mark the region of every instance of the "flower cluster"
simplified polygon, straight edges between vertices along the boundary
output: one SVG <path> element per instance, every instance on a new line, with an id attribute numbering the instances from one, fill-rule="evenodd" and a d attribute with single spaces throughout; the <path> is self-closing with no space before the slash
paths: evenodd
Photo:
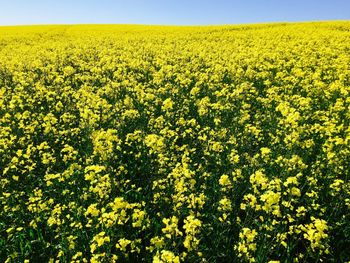
<path id="1" fill-rule="evenodd" d="M 0 28 L 0 262 L 314 262 L 346 262 L 350 259 L 350 22 L 321 22 L 323 23 L 268 24 L 240 26 L 183 27 L 116 26 L 112 25 L 7 27 Z"/>

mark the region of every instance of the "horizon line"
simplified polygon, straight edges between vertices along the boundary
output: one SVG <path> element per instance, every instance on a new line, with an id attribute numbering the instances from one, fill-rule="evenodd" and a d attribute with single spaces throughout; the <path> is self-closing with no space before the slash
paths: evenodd
<path id="1" fill-rule="evenodd" d="M 316 23 L 339 22 L 350 22 L 350 20 L 338 19 L 332 20 L 314 20 L 292 21 L 272 21 L 244 23 L 231 23 L 197 24 L 159 24 L 125 23 L 49 23 L 27 24 L 10 24 L 8 25 L 4 24 L 0 24 L 0 27 L 9 27 L 44 26 L 88 26 L 99 25 L 101 26 L 106 25 L 106 26 L 110 25 L 119 26 L 117 25 L 124 26 L 149 26 L 172 27 L 194 27 L 217 26 L 238 26 L 253 25 L 276 24 L 287 24 L 310 23 Z"/>

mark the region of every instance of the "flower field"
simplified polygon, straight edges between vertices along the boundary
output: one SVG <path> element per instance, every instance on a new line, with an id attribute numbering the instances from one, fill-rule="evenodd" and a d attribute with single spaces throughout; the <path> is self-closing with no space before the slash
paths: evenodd
<path id="1" fill-rule="evenodd" d="M 0 27 L 0 262 L 350 262 L 350 22 L 318 22 L 314 23 L 299 23 L 193 27 L 110 25 Z"/>

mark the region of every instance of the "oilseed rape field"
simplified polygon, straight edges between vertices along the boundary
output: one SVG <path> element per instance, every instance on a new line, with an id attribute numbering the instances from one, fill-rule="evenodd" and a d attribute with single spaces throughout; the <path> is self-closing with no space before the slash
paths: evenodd
<path id="1" fill-rule="evenodd" d="M 286 23 L 226 26 L 176 26 L 90 25 L 0 27 L 0 262 L 313 262 L 350 262 L 350 22 L 315 22 L 311 23 Z"/>

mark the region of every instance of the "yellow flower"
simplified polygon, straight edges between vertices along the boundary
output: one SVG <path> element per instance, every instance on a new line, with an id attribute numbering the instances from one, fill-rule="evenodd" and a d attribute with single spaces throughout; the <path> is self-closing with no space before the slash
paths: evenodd
<path id="1" fill-rule="evenodd" d="M 310 241 L 312 251 L 316 251 L 314 250 L 318 248 L 322 249 L 325 248 L 325 244 L 322 243 L 328 236 L 327 232 L 328 228 L 327 222 L 325 220 L 312 217 L 311 216 L 312 223 L 306 225 L 305 230 L 304 238 L 305 238 Z"/>
<path id="2" fill-rule="evenodd" d="M 174 235 L 178 236 L 182 236 L 182 232 L 178 230 L 178 218 L 175 216 L 170 217 L 172 218 L 163 218 L 162 222 L 166 225 L 165 226 L 162 230 L 162 232 L 166 234 L 165 236 L 170 239 Z"/>
<path id="3" fill-rule="evenodd" d="M 231 184 L 230 179 L 229 181 L 229 176 L 225 174 L 221 176 L 219 180 L 219 184 L 223 186 L 230 186 Z"/>
<path id="4" fill-rule="evenodd" d="M 131 241 L 127 239 L 123 238 L 121 240 L 120 238 L 117 244 L 116 243 L 116 248 L 120 250 L 125 252 L 128 245 L 131 244 Z"/>
<path id="5" fill-rule="evenodd" d="M 90 216 L 97 217 L 99 215 L 100 211 L 96 208 L 97 206 L 97 204 L 91 204 L 87 209 L 85 213 L 85 216 L 92 215 Z"/>
<path id="6" fill-rule="evenodd" d="M 231 211 L 232 209 L 232 204 L 230 200 L 225 197 L 223 198 L 219 201 L 219 211 Z"/>
<path id="7" fill-rule="evenodd" d="M 162 108 L 163 111 L 167 111 L 172 109 L 173 107 L 173 102 L 171 98 L 166 98 L 168 99 L 164 100 Z"/>
<path id="8" fill-rule="evenodd" d="M 166 250 L 162 250 L 159 254 L 159 251 L 154 257 L 152 262 L 155 263 L 180 263 L 180 259 L 179 256 L 175 256 L 173 252 Z"/>
<path id="9" fill-rule="evenodd" d="M 262 157 L 264 158 L 268 156 L 271 152 L 271 150 L 270 149 L 266 147 L 263 147 L 260 149 Z"/>

